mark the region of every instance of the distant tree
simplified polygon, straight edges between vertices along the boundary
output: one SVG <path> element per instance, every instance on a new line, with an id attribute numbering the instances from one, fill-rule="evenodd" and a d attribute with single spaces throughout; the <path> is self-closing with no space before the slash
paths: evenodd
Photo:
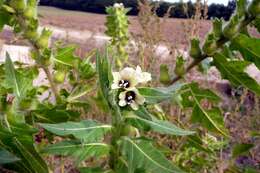
<path id="1" fill-rule="evenodd" d="M 143 1 L 141 0 L 40 0 L 40 5 L 54 6 L 57 7 L 65 9 L 74 10 L 78 10 L 99 13 L 105 13 L 105 10 L 107 6 L 112 6 L 115 2 L 119 3 L 123 3 L 126 7 L 130 7 L 131 9 L 132 10 L 128 13 L 131 15 L 137 15 L 139 10 L 138 7 L 138 1 Z M 178 2 L 177 3 L 161 2 L 160 1 L 159 6 L 156 10 L 157 15 L 161 17 L 165 15 L 169 8 L 172 7 L 170 11 L 170 17 L 180 18 L 184 18 L 191 17 L 195 14 L 195 4 L 190 1 L 186 2 L 188 3 Z M 236 5 L 235 6 L 236 1 L 234 0 L 230 0 L 227 6 L 226 6 L 222 4 L 213 4 L 209 5 L 208 10 L 208 17 L 211 18 L 224 18 L 225 20 L 229 19 L 231 15 L 234 10 Z"/>

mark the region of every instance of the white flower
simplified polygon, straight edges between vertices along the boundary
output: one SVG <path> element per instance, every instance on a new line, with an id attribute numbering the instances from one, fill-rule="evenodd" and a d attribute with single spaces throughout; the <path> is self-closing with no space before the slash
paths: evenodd
<path id="1" fill-rule="evenodd" d="M 124 68 L 122 71 L 118 72 L 113 72 L 113 83 L 111 87 L 113 89 L 117 89 L 122 88 L 128 90 L 133 88 L 140 83 L 144 84 L 151 80 L 151 74 L 146 72 L 142 72 L 140 66 L 137 66 L 136 70 L 132 68 L 128 67 Z"/>
<path id="2" fill-rule="evenodd" d="M 139 105 L 140 105 L 144 104 L 145 100 L 145 98 L 141 95 L 139 94 L 138 90 L 134 88 L 134 89 L 129 90 L 121 92 L 119 95 L 119 106 L 123 107 L 129 105 L 130 105 L 131 108 L 135 110 L 138 110 Z"/>
<path id="3" fill-rule="evenodd" d="M 136 70 L 136 74 L 138 78 L 138 82 L 141 83 L 146 83 L 152 79 L 151 76 L 151 74 L 147 72 L 142 72 L 141 68 L 139 67 L 141 66 L 137 66 Z"/>
<path id="4" fill-rule="evenodd" d="M 123 8 L 124 7 L 123 3 L 116 3 L 112 6 L 115 8 Z"/>
<path id="5" fill-rule="evenodd" d="M 113 83 L 111 87 L 113 89 L 117 89 L 121 88 L 128 89 L 134 88 L 138 83 L 138 77 L 136 75 L 136 71 L 132 68 L 126 67 L 128 68 L 124 68 L 122 71 L 118 72 L 113 72 Z"/>

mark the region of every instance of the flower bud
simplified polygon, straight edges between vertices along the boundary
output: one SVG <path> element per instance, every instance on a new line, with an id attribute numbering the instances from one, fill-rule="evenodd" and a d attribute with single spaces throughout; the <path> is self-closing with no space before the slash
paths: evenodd
<path id="1" fill-rule="evenodd" d="M 51 31 L 44 28 L 39 39 L 38 39 L 36 43 L 38 47 L 43 48 L 48 48 L 49 44 L 49 39 L 52 33 Z"/>
<path id="2" fill-rule="evenodd" d="M 28 6 L 23 13 L 23 16 L 28 19 L 30 19 L 35 18 L 37 14 L 36 15 L 36 11 L 35 7 L 32 7 Z"/>
<path id="3" fill-rule="evenodd" d="M 209 56 L 213 56 L 216 51 L 218 48 L 214 35 L 215 34 L 210 34 L 208 35 L 203 47 L 203 51 Z"/>
<path id="4" fill-rule="evenodd" d="M 185 62 L 185 61 L 182 56 L 178 56 L 180 57 L 177 57 L 175 69 L 174 71 L 176 75 L 181 76 L 183 76 L 185 72 L 185 66 L 184 68 Z"/>
<path id="5" fill-rule="evenodd" d="M 65 79 L 66 75 L 66 72 L 62 71 L 56 71 L 54 74 L 54 81 L 57 83 L 63 83 Z"/>
<path id="6" fill-rule="evenodd" d="M 202 54 L 201 52 L 200 43 L 199 39 L 195 38 L 191 40 L 191 47 L 189 53 L 192 58 L 196 59 L 200 58 Z"/>
<path id="7" fill-rule="evenodd" d="M 240 27 L 239 24 L 239 16 L 235 15 L 230 19 L 230 20 L 224 27 L 223 31 L 223 35 L 227 38 L 231 39 L 235 37 L 239 32 Z"/>
<path id="8" fill-rule="evenodd" d="M 167 66 L 168 65 L 162 64 L 160 67 L 160 81 L 161 83 L 166 85 L 170 83 L 171 81 L 170 75 L 169 74 L 169 70 Z"/>

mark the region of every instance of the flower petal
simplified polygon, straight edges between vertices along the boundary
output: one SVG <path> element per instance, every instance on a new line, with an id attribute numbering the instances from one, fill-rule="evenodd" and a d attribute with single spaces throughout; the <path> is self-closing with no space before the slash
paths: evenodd
<path id="1" fill-rule="evenodd" d="M 119 72 L 114 72 L 112 73 L 113 77 L 114 82 L 115 81 L 119 81 L 121 77 L 121 76 Z"/>
<path id="2" fill-rule="evenodd" d="M 138 110 L 138 104 L 135 103 L 137 102 L 132 102 L 130 105 L 133 110 Z"/>
<path id="3" fill-rule="evenodd" d="M 114 83 L 111 85 L 111 89 L 118 89 L 121 88 L 117 85 L 119 84 Z"/>
<path id="4" fill-rule="evenodd" d="M 121 100 L 124 100 L 126 96 L 126 92 L 128 91 L 123 91 L 125 92 L 121 92 L 119 95 L 119 99 Z"/>
<path id="5" fill-rule="evenodd" d="M 124 100 L 120 100 L 118 104 L 119 104 L 119 106 L 123 107 L 127 105 L 126 101 L 123 99 Z"/>
<path id="6" fill-rule="evenodd" d="M 139 93 L 136 95 L 136 99 L 135 100 L 138 105 L 143 105 L 145 101 L 145 98 L 141 95 Z"/>

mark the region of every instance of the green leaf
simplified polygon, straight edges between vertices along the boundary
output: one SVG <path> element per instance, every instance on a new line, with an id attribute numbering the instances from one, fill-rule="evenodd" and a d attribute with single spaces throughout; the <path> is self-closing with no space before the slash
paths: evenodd
<path id="1" fill-rule="evenodd" d="M 78 62 L 78 56 L 77 58 L 74 54 L 76 47 L 77 46 L 72 45 L 70 46 L 69 46 L 62 48 L 58 48 L 56 55 L 54 58 L 54 61 L 61 64 L 73 67 L 74 65 L 75 67 L 77 60 Z"/>
<path id="2" fill-rule="evenodd" d="M 7 150 L 12 153 L 15 153 L 16 157 L 19 157 L 20 160 L 11 164 L 8 168 L 12 170 L 14 170 L 18 172 L 31 173 L 48 173 L 48 168 L 46 164 L 36 150 L 34 144 L 34 140 L 32 136 L 35 130 L 34 128 L 30 129 L 28 125 L 24 124 L 24 126 L 23 131 L 19 130 L 23 128 L 23 124 L 15 124 L 17 125 L 10 124 L 11 126 L 12 132 L 10 132 L 13 136 L 2 134 L 0 136 L 0 145 Z"/>
<path id="3" fill-rule="evenodd" d="M 103 169 L 99 167 L 93 168 L 81 167 L 83 168 L 79 168 L 80 173 L 109 173 L 111 172 L 107 172 L 103 170 Z"/>
<path id="4" fill-rule="evenodd" d="M 154 104 L 169 100 L 174 96 L 176 95 L 178 90 L 181 87 L 177 87 L 175 88 L 170 90 L 165 88 L 154 88 L 140 87 L 142 88 L 138 88 L 138 90 L 143 97 L 144 95 L 146 103 L 150 104 Z"/>
<path id="5" fill-rule="evenodd" d="M 5 85 L 13 89 L 13 91 L 15 95 L 18 100 L 23 98 L 26 97 L 26 94 L 28 90 L 32 87 L 32 79 L 29 77 L 22 76 L 21 74 L 16 71 L 10 57 L 8 53 L 7 53 L 6 57 L 5 68 Z"/>
<path id="6" fill-rule="evenodd" d="M 186 107 L 192 107 L 193 109 L 192 117 L 191 118 L 193 122 L 198 122 L 203 126 L 209 130 L 223 134 L 225 136 L 227 136 L 227 131 L 224 126 L 224 122 L 223 117 L 219 109 L 215 108 L 214 108 L 210 110 L 206 110 L 201 104 L 201 100 L 206 100 L 213 103 L 216 102 L 220 101 L 220 99 L 216 94 L 211 91 L 207 89 L 200 89 L 197 83 L 192 83 L 184 86 L 181 91 L 183 99 L 182 98 L 183 103 L 182 104 Z"/>
<path id="7" fill-rule="evenodd" d="M 248 153 L 250 149 L 254 147 L 254 145 L 252 144 L 237 144 L 233 147 L 232 156 L 234 158 L 236 158 L 237 157 Z"/>
<path id="8" fill-rule="evenodd" d="M 138 169 L 144 169 L 151 173 L 156 173 L 160 172 L 167 173 L 183 173 L 183 171 L 178 168 L 178 167 L 174 165 L 158 150 L 148 141 L 142 140 L 132 140 L 126 137 L 122 139 L 122 144 L 121 151 L 122 149 L 122 154 L 127 163 L 128 169 L 128 173 L 134 173 Z"/>
<path id="9" fill-rule="evenodd" d="M 136 123 L 143 123 L 149 126 L 153 131 L 164 134 L 175 135 L 181 136 L 194 134 L 194 132 L 186 130 L 184 130 L 167 121 L 158 120 L 154 118 L 153 120 L 149 120 L 136 116 L 126 116 L 125 118 Z"/>
<path id="10" fill-rule="evenodd" d="M 0 33 L 3 29 L 4 25 L 5 25 L 9 24 L 10 18 L 11 18 L 9 14 L 4 11 L 1 10 L 0 13 Z"/>
<path id="11" fill-rule="evenodd" d="M 96 158 L 104 156 L 109 154 L 110 149 L 109 145 L 102 143 L 82 143 L 79 141 L 64 141 L 51 145 L 47 146 L 42 152 L 48 153 L 49 154 L 67 156 L 71 156 L 75 158 L 76 160 L 76 164 L 80 164 L 83 161 L 91 157 L 96 157 Z"/>
<path id="12" fill-rule="evenodd" d="M 251 63 L 244 61 L 227 61 L 227 57 L 224 56 L 224 55 L 217 53 L 214 58 L 214 64 L 218 69 L 221 73 L 222 77 L 229 80 L 233 85 L 237 86 L 241 85 L 249 89 L 255 93 L 255 94 L 260 95 L 260 88 L 259 84 L 246 73 L 244 72 L 245 68 Z"/>
<path id="13" fill-rule="evenodd" d="M 16 162 L 20 160 L 20 159 L 16 157 L 16 156 L 4 149 L 0 149 L 0 165 L 5 164 Z"/>
<path id="14" fill-rule="evenodd" d="M 88 85 L 83 85 L 85 86 L 78 86 L 75 88 L 73 90 L 69 96 L 68 96 L 67 100 L 68 102 L 72 102 L 78 99 L 87 94 L 91 91 L 93 90 L 92 86 Z"/>
<path id="15" fill-rule="evenodd" d="M 111 130 L 111 125 L 107 125 L 101 124 L 95 121 L 91 120 L 84 120 L 80 122 L 70 122 L 55 124 L 40 124 L 40 126 L 53 133 L 60 136 L 64 136 L 73 135 L 75 138 L 82 139 L 85 141 L 97 141 L 103 138 L 106 133 Z"/>
<path id="16" fill-rule="evenodd" d="M 36 110 L 32 111 L 32 115 L 35 122 L 46 123 L 52 123 L 52 124 L 65 122 L 67 121 L 71 121 L 79 118 L 81 114 L 75 111 L 67 110 L 65 109 L 67 108 L 62 105 L 49 106 L 42 104 L 40 104 Z"/>
<path id="17" fill-rule="evenodd" d="M 243 56 L 243 58 L 247 61 L 253 62 L 260 70 L 260 48 L 259 50 L 260 44 L 260 39 L 258 38 L 251 38 L 245 35 L 241 34 L 240 34 L 233 40 L 232 41 L 233 47 L 234 49 L 239 51 Z"/>
<path id="18" fill-rule="evenodd" d="M 153 104 L 167 100 L 171 98 L 171 95 L 170 94 L 165 92 L 158 89 L 152 88 L 138 88 L 139 91 L 141 95 L 145 97 L 145 99 L 146 103 Z"/>
<path id="19" fill-rule="evenodd" d="M 96 67 L 99 78 L 99 82 L 102 94 L 106 100 L 108 103 L 109 101 L 109 94 L 110 82 L 112 74 L 109 62 L 107 52 L 105 57 L 102 57 L 97 51 L 96 56 Z"/>
<path id="20" fill-rule="evenodd" d="M 199 122 L 204 127 L 213 132 L 218 132 L 224 135 L 224 136 L 228 136 L 227 134 L 227 130 L 224 125 L 224 122 L 223 117 L 221 112 L 218 108 L 214 108 L 210 110 L 205 110 L 200 104 L 196 104 L 193 109 L 192 116 L 192 118 L 191 118 L 193 122 Z"/>

